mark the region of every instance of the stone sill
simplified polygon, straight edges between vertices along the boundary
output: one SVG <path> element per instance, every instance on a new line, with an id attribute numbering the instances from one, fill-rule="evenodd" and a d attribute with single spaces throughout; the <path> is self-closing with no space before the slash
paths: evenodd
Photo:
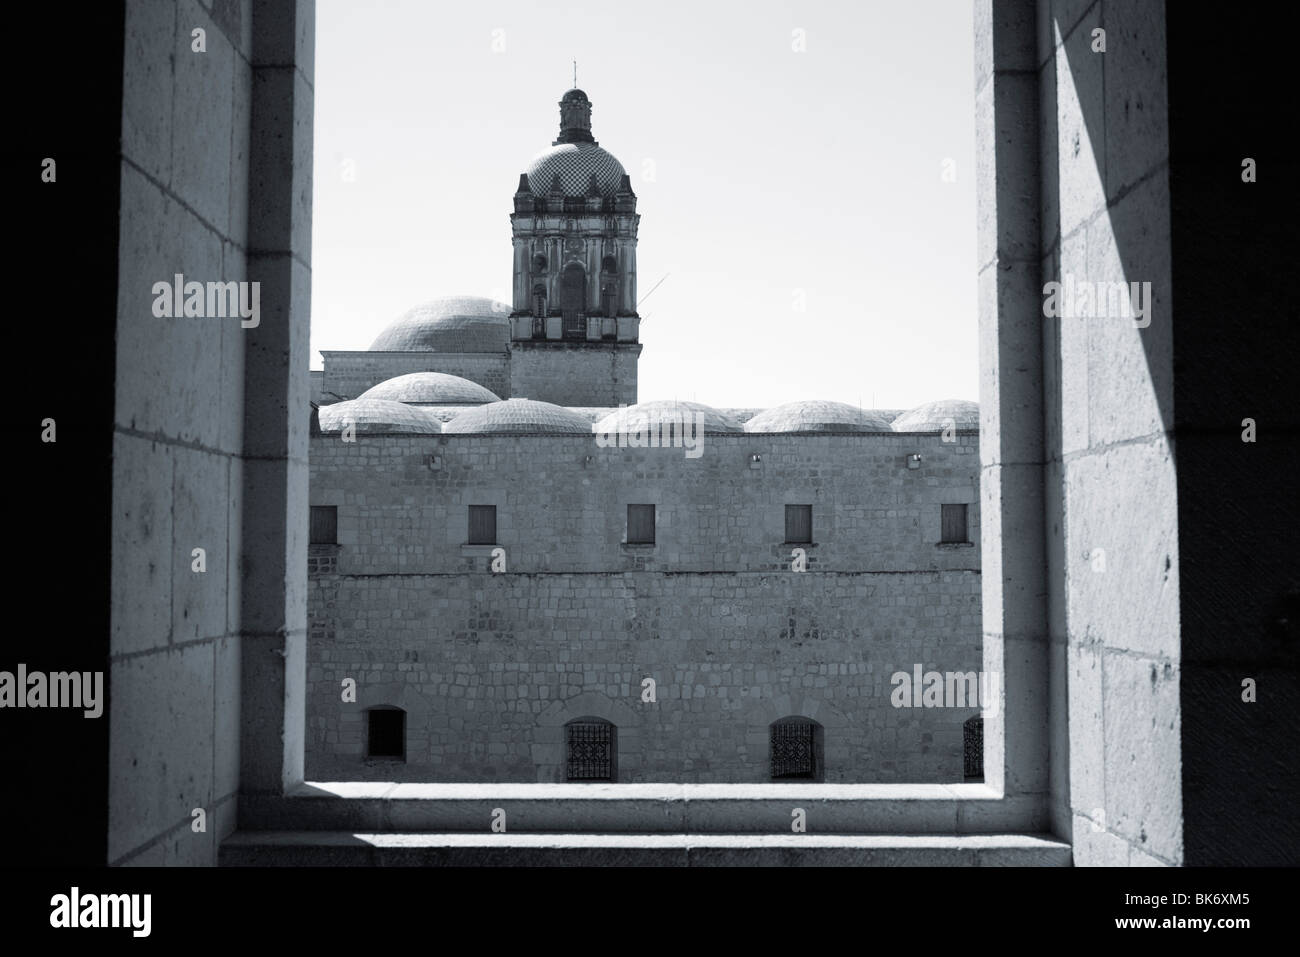
<path id="1" fill-rule="evenodd" d="M 963 542 L 959 543 L 953 542 L 943 542 L 937 543 L 935 547 L 942 549 L 955 549 L 974 548 L 976 543 L 970 542 Z"/>
<path id="2" fill-rule="evenodd" d="M 664 783 L 435 783 L 344 781 L 340 782 L 305 782 L 288 793 L 289 798 L 329 799 L 446 800 L 512 800 L 563 799 L 608 800 L 636 799 L 661 801 L 684 800 L 758 800 L 798 798 L 814 798 L 822 800 L 925 801 L 999 799 L 1002 795 L 984 783 L 922 784 L 839 784 L 793 783 L 682 784 Z"/>
<path id="3" fill-rule="evenodd" d="M 620 542 L 621 549 L 632 551 L 653 551 L 656 547 L 657 543 L 634 543 Z"/>
<path id="4" fill-rule="evenodd" d="M 365 866 L 390 865 L 461 866 L 633 866 L 638 865 L 701 866 L 809 865 L 847 866 L 1071 866 L 1071 846 L 1046 833 L 920 836 L 811 834 L 533 834 L 370 832 L 346 831 L 238 831 L 221 843 L 220 862 L 223 866 Z"/>
<path id="5" fill-rule="evenodd" d="M 1042 795 L 1003 796 L 986 784 L 833 784 L 795 783 L 709 784 L 428 783 L 343 781 L 303 783 L 284 795 L 240 795 L 239 829 L 243 831 L 364 831 L 482 832 L 494 806 L 506 808 L 513 832 L 581 834 L 788 834 L 793 806 L 806 807 L 812 831 L 845 835 L 966 835 L 1047 832 L 1051 821 Z"/>

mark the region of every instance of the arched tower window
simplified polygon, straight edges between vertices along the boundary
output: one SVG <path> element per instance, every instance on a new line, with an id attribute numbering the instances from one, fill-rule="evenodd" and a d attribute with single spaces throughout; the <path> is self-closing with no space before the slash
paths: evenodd
<path id="1" fill-rule="evenodd" d="M 405 747 L 406 713 L 403 709 L 390 706 L 377 706 L 366 710 L 367 738 L 366 757 L 405 761 L 406 757 Z"/>
<path id="2" fill-rule="evenodd" d="M 600 289 L 601 312 L 603 316 L 610 317 L 617 315 L 618 299 L 618 270 L 616 257 L 610 255 L 603 257 L 600 280 L 601 284 Z"/>
<path id="3" fill-rule="evenodd" d="M 983 780 L 983 720 L 981 716 L 976 716 L 966 720 L 963 725 L 964 776 L 966 780 Z"/>
<path id="4" fill-rule="evenodd" d="M 547 298 L 545 283 L 536 283 L 532 289 L 532 313 L 534 317 L 543 318 L 546 316 Z"/>
<path id="5" fill-rule="evenodd" d="M 579 263 L 569 263 L 564 269 L 561 275 L 560 306 L 563 319 L 563 339 L 586 339 L 585 319 L 585 308 L 586 272 Z"/>
<path id="6" fill-rule="evenodd" d="M 565 725 L 566 749 L 566 781 L 612 782 L 617 780 L 617 727 L 611 722 L 600 717 L 586 716 L 572 720 Z"/>
<path id="7" fill-rule="evenodd" d="M 823 776 L 823 727 L 812 719 L 801 716 L 788 716 L 770 724 L 770 755 L 772 780 L 794 780 L 821 781 Z"/>

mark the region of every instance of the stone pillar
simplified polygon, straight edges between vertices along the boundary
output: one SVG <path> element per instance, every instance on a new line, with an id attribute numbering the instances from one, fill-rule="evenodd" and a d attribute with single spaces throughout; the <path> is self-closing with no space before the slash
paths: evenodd
<path id="1" fill-rule="evenodd" d="M 531 258 L 528 254 L 526 238 L 516 237 L 513 241 L 514 265 L 514 276 L 512 312 L 530 311 L 531 290 L 530 286 Z"/>
<path id="2" fill-rule="evenodd" d="M 314 47 L 314 4 L 308 0 L 256 0 L 253 4 L 253 85 L 249 163 L 249 278 L 261 283 L 261 323 L 246 332 L 244 394 L 243 541 L 240 603 L 242 616 L 240 795 L 274 797 L 302 782 L 305 737 L 305 669 L 308 488 L 310 249 Z"/>

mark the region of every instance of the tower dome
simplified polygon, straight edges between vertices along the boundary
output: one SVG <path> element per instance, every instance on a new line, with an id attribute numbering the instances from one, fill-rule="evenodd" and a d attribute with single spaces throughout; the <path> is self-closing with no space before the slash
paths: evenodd
<path id="1" fill-rule="evenodd" d="M 625 174 L 623 166 L 612 154 L 599 147 L 591 132 L 591 102 L 584 91 L 574 88 L 566 92 L 559 103 L 561 118 L 560 133 L 550 148 L 535 155 L 526 170 L 529 189 L 535 196 L 560 195 L 571 198 L 593 195 L 593 181 L 595 195 L 610 196 L 616 193 Z"/>

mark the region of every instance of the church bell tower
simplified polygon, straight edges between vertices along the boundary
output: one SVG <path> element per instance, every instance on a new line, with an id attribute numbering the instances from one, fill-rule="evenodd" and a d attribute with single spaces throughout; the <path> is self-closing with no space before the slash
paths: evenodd
<path id="1" fill-rule="evenodd" d="M 513 242 L 512 393 L 559 404 L 609 407 L 636 403 L 636 364 L 640 351 L 636 288 L 637 198 L 622 164 L 596 142 L 591 129 L 592 104 L 585 92 L 574 87 L 560 99 L 560 131 L 550 148 L 535 156 L 520 177 L 511 217 Z"/>

